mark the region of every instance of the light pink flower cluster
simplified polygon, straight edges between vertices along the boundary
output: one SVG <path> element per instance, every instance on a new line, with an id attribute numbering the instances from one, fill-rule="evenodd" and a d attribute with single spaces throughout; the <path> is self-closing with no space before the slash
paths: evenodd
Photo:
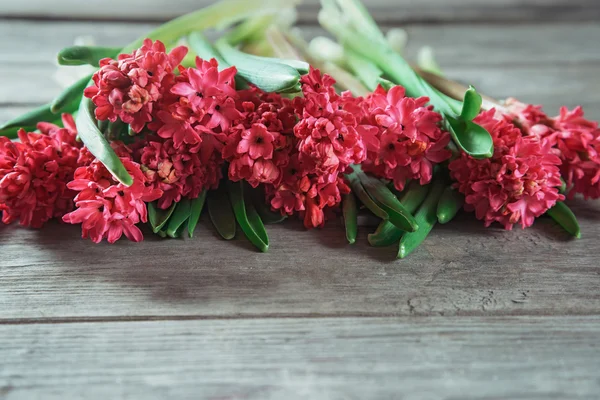
<path id="1" fill-rule="evenodd" d="M 69 189 L 79 192 L 75 197 L 76 210 L 63 216 L 63 221 L 73 224 L 82 224 L 82 238 L 90 238 L 93 242 L 98 243 L 106 238 L 110 244 L 116 242 L 123 234 L 132 241 L 141 241 L 144 237 L 137 225 L 141 222 L 147 222 L 147 208 L 146 203 L 156 200 L 162 196 L 162 190 L 155 188 L 147 180 L 138 163 L 132 161 L 129 149 L 117 142 L 112 142 L 123 164 L 133 179 L 133 185 L 127 186 L 117 181 L 101 162 L 94 160 L 89 165 L 80 167 L 75 171 L 74 179 L 67 185 Z"/>
<path id="2" fill-rule="evenodd" d="M 429 100 L 427 97 L 413 98 L 406 97 L 404 88 L 396 85 L 387 92 L 381 86 L 365 99 L 364 111 L 365 121 L 378 129 L 368 142 L 374 144 L 369 147 L 369 153 L 366 160 L 363 164 L 363 170 L 392 181 L 397 190 L 403 190 L 407 180 L 418 179 L 423 186 L 432 180 L 433 166 L 450 158 L 451 152 L 446 148 L 450 141 L 450 134 L 440 129 L 441 115 L 433 110 L 432 106 L 426 106 Z"/>
<path id="3" fill-rule="evenodd" d="M 523 136 L 521 130 L 505 118 L 496 116 L 495 109 L 481 113 L 474 121 L 490 132 L 494 143 L 494 155 L 487 159 L 475 159 L 463 153 L 449 164 L 450 175 L 456 181 L 455 186 L 465 197 L 465 209 L 474 210 L 477 218 L 485 221 L 486 226 L 498 221 L 507 229 L 512 229 L 513 225 L 519 224 L 524 228 L 531 226 L 535 218 L 541 215 L 565 197 L 558 190 L 561 184 L 559 167 L 560 159 L 549 151 L 549 143 L 534 136 Z"/>
<path id="4" fill-rule="evenodd" d="M 130 125 L 133 131 L 138 133 L 152 120 L 155 103 L 161 99 L 164 93 L 169 91 L 175 77 L 173 72 L 187 54 L 187 48 L 183 46 L 177 47 L 167 54 L 164 44 L 159 41 L 153 43 L 150 39 L 146 39 L 142 47 L 136 50 L 131 54 L 120 54 L 117 60 L 107 58 L 100 60 L 100 70 L 94 74 L 93 79 L 95 85 L 87 88 L 84 92 L 85 97 L 91 98 L 96 107 L 95 113 L 98 120 L 109 120 L 113 122 L 119 118 L 124 122 Z"/>
<path id="5" fill-rule="evenodd" d="M 73 209 L 74 192 L 67 188 L 67 183 L 71 181 L 80 155 L 80 145 L 76 141 L 76 128 L 71 115 L 64 114 L 63 118 L 64 128 L 48 123 L 41 123 L 37 126 L 41 133 L 29 133 L 22 130 L 18 131 L 19 142 L 12 142 L 5 137 L 0 137 L 0 209 L 3 213 L 3 222 L 8 224 L 17 219 L 21 225 L 39 228 L 51 218 L 59 218 Z"/>
<path id="6" fill-rule="evenodd" d="M 541 107 L 521 103 L 514 99 L 508 99 L 506 104 L 510 114 L 508 118 L 514 118 L 526 134 L 535 136 L 548 141 L 552 152 L 561 158 L 561 174 L 567 184 L 568 196 L 572 197 L 579 192 L 586 198 L 600 198 L 600 130 L 598 123 L 585 119 L 583 110 L 580 106 L 570 111 L 565 107 L 561 107 L 559 116 L 549 117 L 542 111 Z"/>

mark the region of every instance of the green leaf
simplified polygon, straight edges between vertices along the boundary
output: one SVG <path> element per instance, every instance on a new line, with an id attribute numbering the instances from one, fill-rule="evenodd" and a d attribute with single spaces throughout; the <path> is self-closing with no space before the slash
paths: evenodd
<path id="1" fill-rule="evenodd" d="M 373 214 L 382 219 L 386 220 L 390 219 L 388 213 L 385 211 L 376 203 L 373 200 L 366 191 L 361 182 L 356 171 L 354 171 L 346 175 L 353 193 L 354 193 L 365 207 L 370 210 Z"/>
<path id="2" fill-rule="evenodd" d="M 153 40 L 160 40 L 166 44 L 171 44 L 177 41 L 178 39 L 187 35 L 191 32 L 204 30 L 210 28 L 223 28 L 238 21 L 242 21 L 253 16 L 278 13 L 281 9 L 293 7 L 299 2 L 296 0 L 263 0 L 256 2 L 245 0 L 227 0 L 217 2 L 214 4 L 172 20 L 160 26 L 153 31 L 144 35 L 128 45 L 120 52 L 124 53 L 128 53 L 138 48 L 142 45 L 144 39 L 149 38 Z"/>
<path id="3" fill-rule="evenodd" d="M 259 60 L 276 63 L 282 64 L 290 67 L 296 70 L 300 75 L 304 75 L 309 72 L 310 66 L 307 62 L 299 60 L 278 58 L 270 57 L 265 57 L 249 54 L 248 55 L 252 58 Z"/>
<path id="4" fill-rule="evenodd" d="M 72 85 L 61 92 L 53 101 L 51 105 L 50 109 L 52 113 L 57 114 L 63 112 L 66 108 L 71 106 L 73 108 L 79 103 L 83 95 L 83 91 L 89 83 L 92 76 L 91 74 L 80 79 Z"/>
<path id="5" fill-rule="evenodd" d="M 454 189 L 449 185 L 444 191 L 441 197 L 437 207 L 437 216 L 439 224 L 445 224 L 451 221 L 457 214 L 459 210 L 463 207 L 464 203 L 464 197 L 461 193 Z"/>
<path id="6" fill-rule="evenodd" d="M 217 50 L 230 65 L 235 65 L 239 75 L 249 82 L 266 92 L 294 92 L 298 90 L 300 76 L 298 72 L 290 66 L 260 58 L 253 57 L 234 48 L 223 38 L 216 42 L 215 46 Z"/>
<path id="7" fill-rule="evenodd" d="M 547 211 L 547 214 L 553 219 L 571 235 L 576 238 L 581 238 L 581 234 L 580 227 L 576 218 L 576 217 L 572 211 L 565 203 L 561 202 L 557 202 L 556 205 Z"/>
<path id="8" fill-rule="evenodd" d="M 319 16 L 319 22 L 328 30 L 333 33 L 344 46 L 385 72 L 388 77 L 396 84 L 401 84 L 409 97 L 416 97 L 427 96 L 430 100 L 430 104 L 448 120 L 450 131 L 454 140 L 459 147 L 468 154 L 476 158 L 484 158 L 493 156 L 493 143 L 490 135 L 486 130 L 470 121 L 465 121 L 456 118 L 462 111 L 462 103 L 451 98 L 433 87 L 415 72 L 409 64 L 384 41 L 380 41 L 377 37 L 369 37 L 353 28 L 346 20 L 349 16 L 344 7 L 331 8 L 323 9 Z M 376 81 L 379 77 L 375 72 L 367 77 L 369 81 Z M 358 16 L 354 14 L 352 23 L 358 26 Z M 364 78 L 363 80 L 370 89 L 374 89 Z"/>
<path id="9" fill-rule="evenodd" d="M 262 221 L 266 224 L 272 224 L 279 223 L 287 219 L 287 215 L 283 215 L 279 212 L 272 211 L 270 205 L 266 201 L 265 196 L 264 189 L 262 186 L 252 191 L 251 190 L 253 203 Z"/>
<path id="10" fill-rule="evenodd" d="M 398 254 L 398 258 L 405 258 L 421 244 L 430 233 L 437 221 L 437 207 L 440 198 L 444 190 L 445 186 L 443 182 L 437 181 L 432 184 L 431 190 L 424 202 L 420 207 L 415 216 L 419 229 L 414 232 L 408 232 L 403 235 L 400 241 Z"/>
<path id="11" fill-rule="evenodd" d="M 169 221 L 167 229 L 167 235 L 173 238 L 179 237 L 181 234 L 181 229 L 190 216 L 191 212 L 191 202 L 188 198 L 183 198 L 178 202 L 172 215 Z"/>
<path id="12" fill-rule="evenodd" d="M 109 125 L 110 122 L 107 120 L 100 120 L 99 122 L 98 120 L 97 126 L 100 132 L 101 132 L 104 134 L 107 132 Z"/>
<path id="13" fill-rule="evenodd" d="M 173 203 L 168 209 L 164 210 L 157 207 L 155 203 L 147 203 L 148 213 L 148 217 L 149 223 L 152 229 L 155 234 L 159 233 L 166 224 L 169 219 L 173 213 L 177 203 Z"/>
<path id="14" fill-rule="evenodd" d="M 343 214 L 347 240 L 351 244 L 355 243 L 357 236 L 358 225 L 357 218 L 358 210 L 355 196 L 351 193 L 343 196 L 342 204 L 343 206 Z"/>
<path id="15" fill-rule="evenodd" d="M 32 132 L 36 130 L 36 126 L 24 126 L 22 127 L 12 127 L 0 130 L 0 136 L 9 138 L 10 139 L 16 139 L 18 136 L 18 132 L 21 128 L 28 132 Z"/>
<path id="16" fill-rule="evenodd" d="M 227 181 L 230 199 L 236 219 L 241 229 L 252 244 L 257 247 L 260 251 L 264 252 L 268 251 L 269 243 L 264 226 L 259 216 L 251 202 L 246 203 L 244 192 L 243 182 L 235 182 Z"/>
<path id="17" fill-rule="evenodd" d="M 133 182 L 132 178 L 125 168 L 121 161 L 97 127 L 95 118 L 93 115 L 93 104 L 89 98 L 83 98 L 80 104 L 79 111 L 76 119 L 76 123 L 79 136 L 88 149 L 98 160 L 102 162 L 109 171 L 117 180 L 125 185 L 130 186 Z"/>
<path id="18" fill-rule="evenodd" d="M 208 60 L 212 58 L 216 59 L 219 65 L 219 69 L 226 68 L 230 66 L 223 58 L 220 53 L 215 50 L 214 48 L 206 38 L 201 32 L 192 32 L 188 37 L 188 43 L 190 47 L 199 57 L 203 59 Z"/>
<path id="19" fill-rule="evenodd" d="M 120 48 L 89 46 L 73 46 L 62 49 L 58 54 L 58 61 L 59 65 L 75 66 L 88 64 L 99 68 L 99 61 L 104 58 L 114 58 L 119 54 Z"/>
<path id="20" fill-rule="evenodd" d="M 207 196 L 207 205 L 210 218 L 218 233 L 226 240 L 230 240 L 235 237 L 236 229 L 236 220 L 228 194 L 222 181 L 219 187 L 215 190 L 209 192 Z"/>
<path id="21" fill-rule="evenodd" d="M 383 220 L 379 225 L 377 229 L 374 233 L 368 235 L 368 241 L 371 246 L 376 247 L 386 247 L 398 242 L 404 233 L 404 231 L 398 228 L 393 224 L 387 220 Z"/>
<path id="22" fill-rule="evenodd" d="M 207 191 L 205 190 L 196 199 L 192 200 L 191 205 L 191 211 L 188 223 L 188 233 L 190 238 L 192 238 L 203 208 L 206 200 Z"/>
<path id="23" fill-rule="evenodd" d="M 250 224 L 254 231 L 258 236 L 261 241 L 260 246 L 256 246 L 263 252 L 267 252 L 269 244 L 269 240 L 267 232 L 263 222 L 262 222 L 261 218 L 249 197 L 245 198 L 246 211 L 247 217 Z"/>
<path id="24" fill-rule="evenodd" d="M 481 109 L 482 101 L 482 96 L 477 92 L 473 86 L 470 86 L 468 90 L 465 92 L 462 109 L 461 113 L 460 118 L 465 121 L 471 121 L 479 115 Z"/>
<path id="25" fill-rule="evenodd" d="M 493 141 L 489 132 L 481 126 L 469 121 L 464 121 L 450 116 L 446 116 L 450 126 L 450 133 L 455 143 L 462 151 L 476 159 L 487 158 L 491 157 L 493 154 Z"/>
<path id="26" fill-rule="evenodd" d="M 561 186 L 559 188 L 559 193 L 564 194 L 567 190 L 567 184 L 565 180 L 562 177 L 560 178 L 561 182 Z"/>
<path id="27" fill-rule="evenodd" d="M 119 119 L 118 119 L 114 122 L 109 122 L 108 128 L 107 131 L 107 136 L 109 140 L 119 140 L 124 133 L 128 132 L 128 127 L 124 122 Z"/>
<path id="28" fill-rule="evenodd" d="M 11 120 L 0 126 L 0 135 L 5 136 L 4 132 L 11 133 L 9 132 L 14 132 L 14 128 L 29 127 L 27 128 L 36 127 L 37 123 L 53 121 L 56 119 L 56 115 L 52 113 L 50 104 L 45 104 Z M 67 112 L 73 111 L 77 108 L 77 104 L 72 104 Z"/>
<path id="29" fill-rule="evenodd" d="M 410 232 L 412 232 L 418 229 L 418 225 L 415 219 L 406 209 L 392 192 L 378 179 L 367 175 L 361 171 L 358 171 L 357 174 L 366 191 L 376 204 L 388 214 L 390 222 L 395 225 L 400 229 Z M 353 167 L 358 169 L 359 167 Z"/>
<path id="30" fill-rule="evenodd" d="M 400 202 L 406 209 L 409 213 L 413 214 L 424 201 L 429 191 L 429 185 L 420 185 L 418 180 L 412 180 L 398 198 Z M 398 242 L 404 232 L 389 221 L 382 221 L 374 233 L 368 235 L 368 240 L 371 246 L 378 247 L 388 246 Z"/>

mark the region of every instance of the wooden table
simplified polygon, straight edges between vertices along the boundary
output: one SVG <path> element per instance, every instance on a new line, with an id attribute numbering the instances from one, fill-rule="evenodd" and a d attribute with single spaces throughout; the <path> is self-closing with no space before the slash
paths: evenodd
<path id="1" fill-rule="evenodd" d="M 531 229 L 506 232 L 496 228 L 486 229 L 470 215 L 462 215 L 447 226 L 437 227 L 425 244 L 407 260 L 395 261 L 395 249 L 372 249 L 366 243 L 367 228 L 361 230 L 357 245 L 346 245 L 341 224 L 334 222 L 324 229 L 307 232 L 295 221 L 267 227 L 273 242 L 269 254 L 258 254 L 243 237 L 227 243 L 219 239 L 205 220 L 193 240 L 159 240 L 149 235 L 141 245 L 120 240 L 115 246 L 79 240 L 79 228 L 54 223 L 39 231 L 0 226 L 0 399 L 134 398 L 205 399 L 597 399 L 600 395 L 600 269 L 598 243 L 600 228 L 600 202 L 570 202 L 582 224 L 583 238 L 574 242 L 549 219 L 540 219 Z M 600 4 L 595 0 L 512 1 L 438 0 L 390 2 L 371 1 L 375 14 L 389 25 L 406 26 L 411 38 L 407 56 L 413 57 L 420 46 L 430 44 L 448 75 L 475 84 L 481 91 L 497 97 L 516 96 L 527 102 L 542 103 L 551 114 L 561 105 L 585 105 L 589 116 L 600 120 Z M 119 46 L 157 25 L 151 21 L 199 6 L 203 1 L 181 1 L 167 10 L 163 1 L 131 1 L 124 5 L 115 0 L 101 2 L 27 0 L 0 5 L 0 51 L 0 122 L 51 99 L 60 88 L 53 80 L 55 53 L 79 35 L 93 35 L 99 44 Z M 299 12 L 312 35 L 316 6 L 313 0 Z"/>

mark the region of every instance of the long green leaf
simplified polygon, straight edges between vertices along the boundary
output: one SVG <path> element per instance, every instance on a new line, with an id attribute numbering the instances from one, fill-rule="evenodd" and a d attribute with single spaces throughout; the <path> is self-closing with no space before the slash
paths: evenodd
<path id="1" fill-rule="evenodd" d="M 77 113 L 76 123 L 79 136 L 90 152 L 101 162 L 102 162 L 105 166 L 117 180 L 125 185 L 130 186 L 133 182 L 132 178 L 125 168 L 123 164 L 110 145 L 98 128 L 93 113 L 93 104 L 89 98 L 83 98 L 80 104 L 78 115 Z"/>
<path id="2" fill-rule="evenodd" d="M 363 185 L 358 176 L 357 171 L 353 171 L 346 175 L 353 193 L 355 194 L 364 206 L 368 209 L 376 216 L 382 219 L 386 220 L 390 219 L 388 213 L 379 206 L 370 196 L 366 191 Z"/>
<path id="3" fill-rule="evenodd" d="M 572 211 L 565 203 L 561 202 L 557 202 L 556 205 L 546 212 L 546 213 L 571 235 L 576 238 L 581 238 L 581 233 L 579 224 L 576 217 Z"/>
<path id="4" fill-rule="evenodd" d="M 463 207 L 464 203 L 464 197 L 461 193 L 454 189 L 449 185 L 444 191 L 439 201 L 436 214 L 437 214 L 438 222 L 441 224 L 445 224 L 451 221 L 457 214 L 459 210 Z"/>
<path id="5" fill-rule="evenodd" d="M 179 237 L 182 233 L 182 229 L 181 229 L 189 218 L 191 213 L 191 202 L 188 198 L 183 198 L 178 202 L 172 215 L 169 221 L 167 229 L 167 235 L 173 238 Z"/>
<path id="6" fill-rule="evenodd" d="M 264 246 L 266 243 L 267 248 L 260 251 L 267 252 L 269 244 L 269 240 L 267 232 L 263 222 L 254 205 L 250 197 L 249 198 L 245 192 L 245 199 L 246 211 L 247 217 L 251 227 L 261 240 L 261 246 Z"/>
<path id="7" fill-rule="evenodd" d="M 230 240 L 235 237 L 236 229 L 236 220 L 229 197 L 223 181 L 220 186 L 215 190 L 209 192 L 207 196 L 207 205 L 210 218 L 218 233 L 226 240 Z"/>
<path id="8" fill-rule="evenodd" d="M 342 204 L 343 206 L 343 212 L 344 222 L 346 233 L 346 237 L 349 243 L 352 244 L 356 242 L 358 226 L 357 217 L 358 219 L 358 212 L 356 200 L 355 196 L 351 193 L 343 196 Z"/>
<path id="9" fill-rule="evenodd" d="M 92 73 L 80 79 L 72 85 L 67 88 L 60 93 L 53 101 L 51 105 L 50 109 L 52 113 L 57 114 L 63 112 L 66 108 L 74 105 L 79 103 L 83 94 L 83 90 L 87 87 L 92 77 Z"/>
<path id="10" fill-rule="evenodd" d="M 278 62 L 273 62 L 263 58 L 258 58 L 251 56 L 236 49 L 227 42 L 224 37 L 215 43 L 215 48 L 223 57 L 228 64 L 236 66 L 239 75 L 249 82 L 261 89 L 267 92 L 291 92 L 296 91 L 299 84 L 300 75 L 296 69 Z"/>
<path id="11" fill-rule="evenodd" d="M 277 63 L 285 65 L 294 69 L 301 75 L 305 75 L 309 72 L 310 66 L 308 63 L 300 60 L 289 59 L 270 57 L 266 57 L 248 54 L 249 57 L 260 61 L 264 61 L 273 63 Z"/>
<path id="12" fill-rule="evenodd" d="M 412 232 L 418 229 L 418 225 L 414 217 L 406 209 L 393 193 L 379 180 L 373 177 L 367 175 L 361 171 L 358 171 L 357 174 L 363 186 L 369 195 L 377 205 L 387 213 L 389 217 L 389 221 L 395 225 L 400 229 L 410 232 Z"/>
<path id="13" fill-rule="evenodd" d="M 416 220 L 419 226 L 418 230 L 414 232 L 408 232 L 403 235 L 400 241 L 398 254 L 398 258 L 405 258 L 421 244 L 430 233 L 437 221 L 437 207 L 440 198 L 444 190 L 445 186 L 442 181 L 437 181 L 432 184 L 431 190 L 424 202 L 415 215 Z"/>
<path id="14" fill-rule="evenodd" d="M 477 117 L 481 109 L 482 101 L 482 96 L 477 92 L 473 86 L 470 86 L 468 90 L 466 91 L 464 96 L 463 105 L 461 113 L 460 118 L 465 121 L 472 121 L 476 117 Z"/>
<path id="15" fill-rule="evenodd" d="M 471 121 L 466 121 L 450 116 L 445 116 L 449 124 L 449 130 L 454 141 L 460 149 L 474 158 L 480 159 L 483 158 L 489 158 L 493 153 L 493 141 L 488 131 L 481 126 Z"/>
<path id="16" fill-rule="evenodd" d="M 219 52 L 215 49 L 201 32 L 192 32 L 188 37 L 188 43 L 190 47 L 199 57 L 203 59 L 208 60 L 212 58 L 216 59 L 219 65 L 219 69 L 226 68 L 230 66 L 223 58 Z"/>
<path id="17" fill-rule="evenodd" d="M 413 180 L 399 196 L 398 198 L 400 202 L 406 209 L 409 213 L 414 214 L 414 213 L 424 201 L 429 191 L 429 185 L 420 185 L 418 180 Z M 382 221 L 374 233 L 368 235 L 368 240 L 371 246 L 378 247 L 382 247 L 389 246 L 399 241 L 404 231 L 396 227 L 395 225 L 388 221 Z"/>
<path id="18" fill-rule="evenodd" d="M 93 46 L 73 46 L 62 49 L 58 54 L 57 58 L 60 65 L 75 66 L 88 64 L 99 68 L 99 61 L 104 58 L 114 58 L 119 54 L 120 48 L 103 47 Z"/>
<path id="19" fill-rule="evenodd" d="M 21 127 L 12 127 L 0 130 L 0 136 L 9 138 L 10 139 L 16 139 L 18 136 L 18 132 L 21 128 L 28 132 L 32 132 L 36 130 L 36 126 L 23 126 Z"/>
<path id="20" fill-rule="evenodd" d="M 244 20 L 253 16 L 276 13 L 284 8 L 293 7 L 299 2 L 296 0 L 262 0 L 259 2 L 244 0 L 224 0 L 199 10 L 180 17 L 170 21 L 126 46 L 121 53 L 128 53 L 141 46 L 145 38 L 150 38 L 153 40 L 160 40 L 167 44 L 172 44 L 180 38 L 186 36 L 191 32 L 204 30 L 210 28 L 223 28 L 236 22 Z"/>
<path id="21" fill-rule="evenodd" d="M 344 11 L 344 8 L 334 9 L 326 6 L 319 16 L 321 25 L 338 37 L 339 41 L 346 47 L 354 51 L 359 55 L 373 62 L 387 74 L 394 83 L 403 85 L 408 96 L 415 97 L 427 96 L 435 109 L 447 118 L 457 118 L 462 110 L 462 102 L 457 101 L 445 95 L 430 85 L 412 69 L 408 63 L 397 53 L 393 51 L 387 43 L 373 36 L 366 36 L 362 33 L 352 29 L 343 22 L 348 15 L 338 14 Z M 481 127 L 466 124 L 456 131 L 454 124 L 450 123 L 449 129 L 458 146 L 468 154 L 476 158 L 492 157 L 493 153 L 493 144 L 490 134 Z M 359 27 L 360 21 L 356 18 L 364 18 L 360 14 L 352 16 L 354 25 Z M 374 74 L 369 81 L 377 80 Z M 368 86 L 369 84 L 365 79 L 361 78 Z M 321 1 L 326 4 L 331 2 Z"/>
<path id="22" fill-rule="evenodd" d="M 56 115 L 52 113 L 50 104 L 45 104 L 11 120 L 0 126 L 0 135 L 4 136 L 4 132 L 13 132 L 12 128 L 31 127 L 35 127 L 40 122 L 48 122 L 56 120 Z M 73 104 L 68 112 L 74 111 L 77 107 L 77 104 Z"/>
<path id="23" fill-rule="evenodd" d="M 252 191 L 251 190 L 253 203 L 262 221 L 266 224 L 272 224 L 279 223 L 287 219 L 287 215 L 283 215 L 279 212 L 272 211 L 270 205 L 266 201 L 264 190 L 262 186 Z"/>
<path id="24" fill-rule="evenodd" d="M 235 182 L 227 181 L 230 198 L 234 213 L 239 226 L 251 243 L 261 251 L 264 252 L 268 251 L 269 244 L 264 226 L 258 214 L 250 202 L 247 205 L 245 200 L 243 182 Z"/>
<path id="25" fill-rule="evenodd" d="M 173 203 L 168 209 L 164 210 L 159 208 L 153 203 L 147 203 L 148 215 L 148 220 L 151 227 L 153 231 L 153 233 L 158 234 L 164 228 L 167 222 L 173 213 L 177 203 Z"/>
<path id="26" fill-rule="evenodd" d="M 189 217 L 188 226 L 188 233 L 190 238 L 192 238 L 197 225 L 206 200 L 207 191 L 205 190 L 196 199 L 192 200 L 191 205 L 191 212 Z"/>

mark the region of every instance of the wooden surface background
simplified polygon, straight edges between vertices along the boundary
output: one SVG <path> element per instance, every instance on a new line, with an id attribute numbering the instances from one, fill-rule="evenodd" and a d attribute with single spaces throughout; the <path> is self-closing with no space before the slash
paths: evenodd
<path id="1" fill-rule="evenodd" d="M 340 222 L 306 233 L 297 221 L 267 227 L 273 244 L 268 254 L 257 253 L 243 237 L 223 243 L 205 220 L 192 240 L 160 240 L 149 236 L 142 245 L 122 241 L 113 246 L 80 240 L 78 227 L 51 224 L 39 232 L 6 225 L 0 228 L 0 399 L 130 399 L 417 399 L 597 399 L 600 392 L 600 269 L 597 246 L 600 229 L 600 203 L 577 200 L 570 203 L 582 223 L 583 239 L 574 242 L 551 221 L 542 217 L 531 229 L 506 232 L 496 228 L 486 229 L 470 215 L 462 215 L 446 226 L 437 227 L 425 244 L 407 260 L 395 261 L 395 249 L 372 249 L 366 243 L 367 228 L 362 228 L 357 245 L 346 245 Z M 431 45 L 448 76 L 476 85 L 480 91 L 496 97 L 516 96 L 524 101 L 543 104 L 550 114 L 561 105 L 583 104 L 589 116 L 600 120 L 600 3 L 594 0 L 450 0 L 394 1 L 375 0 L 367 3 L 385 25 L 405 27 L 410 35 L 409 58 L 424 44 Z M 51 99 L 60 88 L 53 78 L 55 53 L 81 35 L 92 35 L 100 45 L 120 45 L 157 26 L 155 22 L 196 8 L 208 1 L 69 1 L 25 0 L 0 4 L 0 122 Z M 313 24 L 317 1 L 307 1 L 299 13 L 308 37 L 322 32 Z"/>

